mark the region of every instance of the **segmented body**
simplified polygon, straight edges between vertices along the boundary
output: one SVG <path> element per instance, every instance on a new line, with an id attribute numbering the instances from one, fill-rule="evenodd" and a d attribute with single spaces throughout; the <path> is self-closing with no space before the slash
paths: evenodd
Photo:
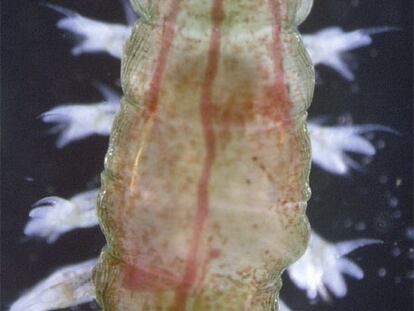
<path id="1" fill-rule="evenodd" d="M 308 181 L 310 150 L 305 121 L 314 86 L 313 69 L 295 27 L 308 15 L 312 1 L 298 0 L 269 0 L 263 1 L 233 0 L 189 0 L 147 1 L 135 0 L 134 4 L 143 17 L 136 27 L 126 47 L 122 70 L 124 98 L 113 128 L 98 204 L 100 221 L 108 243 L 94 272 L 98 303 L 107 310 L 275 310 L 281 271 L 305 250 L 308 237 L 308 227 L 304 211 L 309 196 Z"/>

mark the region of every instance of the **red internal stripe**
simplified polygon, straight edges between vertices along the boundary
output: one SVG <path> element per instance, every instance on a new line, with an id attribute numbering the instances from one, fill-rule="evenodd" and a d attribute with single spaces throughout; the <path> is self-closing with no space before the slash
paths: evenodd
<path id="1" fill-rule="evenodd" d="M 203 231 L 208 217 L 209 199 L 208 187 L 213 163 L 215 158 L 216 150 L 214 131 L 211 118 L 212 98 L 211 100 L 213 83 L 217 74 L 220 54 L 221 40 L 221 31 L 220 27 L 223 19 L 223 0 L 214 0 L 212 11 L 212 24 L 213 24 L 208 55 L 208 59 L 205 77 L 202 87 L 202 95 L 200 105 L 200 113 L 206 149 L 206 154 L 201 175 L 198 183 L 197 200 L 197 211 L 192 239 L 189 248 L 187 257 L 185 274 L 180 285 L 176 290 L 176 296 L 175 311 L 185 310 L 189 291 L 196 281 L 197 273 L 197 255 Z"/>
<path id="2" fill-rule="evenodd" d="M 172 0 L 170 15 L 164 19 L 163 26 L 163 30 L 162 39 L 158 61 L 151 83 L 147 98 L 148 102 L 148 109 L 150 113 L 155 113 L 158 108 L 159 95 L 160 87 L 165 71 L 168 58 L 174 38 L 175 34 L 176 20 L 179 12 L 181 0 Z"/>
<path id="3" fill-rule="evenodd" d="M 274 20 L 273 29 L 273 53 L 275 77 L 275 84 L 273 88 L 273 99 L 277 105 L 278 113 L 278 117 L 279 121 L 284 121 L 288 120 L 289 116 L 289 112 L 291 107 L 291 102 L 289 96 L 288 90 L 285 83 L 283 60 L 283 50 L 281 34 L 282 30 L 282 13 L 283 5 L 281 0 L 269 0 L 270 9 Z"/>
<path id="4" fill-rule="evenodd" d="M 175 35 L 176 21 L 180 8 L 181 0 L 171 0 L 170 15 L 164 19 L 163 26 L 162 40 L 157 62 L 148 93 L 146 98 L 147 102 L 147 108 L 150 113 L 150 117 L 154 117 L 158 109 L 160 88 L 166 68 L 171 48 Z M 127 266 L 125 273 L 124 285 L 128 288 L 132 289 L 153 288 L 154 290 L 161 287 L 159 279 L 168 278 L 167 273 L 155 268 L 147 270 L 132 266 Z M 128 207 L 128 199 L 124 199 L 122 204 Z"/>

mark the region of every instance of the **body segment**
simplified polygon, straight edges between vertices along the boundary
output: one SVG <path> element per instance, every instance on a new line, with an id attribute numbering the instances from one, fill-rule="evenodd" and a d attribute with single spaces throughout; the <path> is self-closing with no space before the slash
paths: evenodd
<path id="1" fill-rule="evenodd" d="M 112 123 L 121 106 L 119 92 L 98 82 L 93 83 L 103 97 L 98 103 L 66 102 L 42 114 L 42 122 L 54 124 L 53 133 L 60 132 L 56 147 L 61 148 L 91 135 L 112 136 L 99 202 L 99 218 L 96 206 L 99 189 L 90 190 L 59 198 L 50 187 L 50 195 L 35 203 L 23 233 L 28 237 L 39 237 L 49 243 L 56 243 L 60 236 L 72 230 L 102 225 L 108 241 L 100 261 L 94 259 L 61 267 L 26 291 L 13 304 L 5 294 L 4 305 L 12 311 L 47 311 L 91 302 L 97 298 L 104 310 L 275 310 L 278 302 L 280 311 L 290 310 L 278 297 L 280 273 L 285 267 L 292 282 L 306 293 L 312 303 L 318 296 L 327 302 L 345 296 L 348 290 L 344 274 L 359 280 L 364 277 L 363 268 L 344 256 L 362 246 L 381 244 L 381 240 L 359 239 L 339 243 L 322 238 L 313 227 L 306 253 L 292 265 L 307 239 L 306 219 L 303 213 L 309 193 L 307 189 L 307 158 L 309 149 L 304 122 L 313 87 L 313 72 L 295 27 L 305 18 L 311 6 L 311 1 L 275 0 L 131 0 L 121 0 L 128 24 L 115 24 L 83 16 L 74 11 L 52 4 L 44 5 L 63 16 L 55 25 L 77 39 L 71 54 L 75 58 L 84 53 L 106 53 L 121 59 L 124 44 L 133 31 L 123 62 L 123 108 L 112 131 Z M 388 127 L 375 124 L 353 125 L 351 120 L 330 125 L 327 117 L 308 120 L 313 163 L 329 173 L 343 175 L 360 170 L 383 144 L 373 144 L 372 131 L 397 133 Z M 374 27 L 344 32 L 341 28 L 332 26 L 302 37 L 314 66 L 320 64 L 330 67 L 347 80 L 354 80 L 354 75 L 347 52 L 373 43 L 371 35 L 401 29 L 392 27 Z M 119 1 L 99 1 L 86 4 L 101 11 L 107 2 L 109 11 L 114 11 Z M 322 17 L 332 11 L 321 4 Z M 388 203 L 394 208 L 399 203 L 393 196 Z M 30 265 L 38 261 L 31 252 Z M 352 154 L 364 155 L 358 162 Z M 286 290 L 282 299 L 291 300 Z M 36 179 L 28 176 L 24 179 L 32 183 Z M 398 256 L 400 249 L 393 249 L 392 254 Z M 354 226 L 359 231 L 365 223 Z M 379 181 L 387 183 L 385 174 Z M 140 25 L 133 27 L 139 16 Z M 9 271 L 15 281 L 14 269 Z"/>
<path id="2" fill-rule="evenodd" d="M 105 310 L 274 310 L 277 297 L 281 271 L 304 251 L 308 236 L 305 208 L 309 193 L 307 184 L 310 158 L 309 141 L 305 125 L 306 111 L 311 99 L 313 87 L 313 71 L 300 39 L 293 27 L 306 16 L 311 4 L 306 1 L 254 1 L 215 0 L 210 1 L 172 0 L 134 3 L 144 12 L 144 21 L 136 26 L 126 48 L 122 76 L 124 95 L 121 111 L 116 119 L 107 156 L 99 202 L 99 215 L 108 243 L 94 274 L 98 300 Z"/>

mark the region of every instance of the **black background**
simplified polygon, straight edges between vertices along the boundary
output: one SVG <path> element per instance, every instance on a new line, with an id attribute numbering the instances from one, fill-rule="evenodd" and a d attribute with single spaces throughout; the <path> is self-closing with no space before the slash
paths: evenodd
<path id="1" fill-rule="evenodd" d="M 347 279 L 349 294 L 343 299 L 335 299 L 329 304 L 317 301 L 310 304 L 303 293 L 285 278 L 284 299 L 293 310 L 350 310 L 403 311 L 412 309 L 414 248 L 406 233 L 408 228 L 413 228 L 412 207 L 412 111 L 412 9 L 410 0 L 316 0 L 310 17 L 301 28 L 302 33 L 310 33 L 329 26 L 340 26 L 347 30 L 376 26 L 397 26 L 400 31 L 375 36 L 373 46 L 352 52 L 356 80 L 350 84 L 332 70 L 318 66 L 318 83 L 310 116 L 327 116 L 335 123 L 338 118 L 351 119 L 356 123 L 375 123 L 388 126 L 399 131 L 400 136 L 382 133 L 373 136 L 373 142 L 382 147 L 372 161 L 358 160 L 367 164 L 364 172 L 353 172 L 345 177 L 334 176 L 314 167 L 311 178 L 313 194 L 308 213 L 314 229 L 327 239 L 334 241 L 366 237 L 383 239 L 385 244 L 355 251 L 350 257 L 364 269 L 367 277 L 361 281 Z M 55 28 L 55 23 L 61 16 L 35 1 L 23 0 L 2 1 L 1 59 L 2 77 L 1 132 L 2 136 L 1 165 L 1 233 L 1 308 L 5 309 L 21 292 L 46 276 L 57 267 L 95 257 L 105 242 L 98 229 L 76 231 L 65 235 L 52 245 L 33 239 L 27 240 L 22 233 L 31 205 L 40 198 L 49 195 L 69 196 L 97 185 L 107 144 L 107 138 L 93 137 L 59 150 L 54 147 L 55 139 L 37 117 L 43 112 L 61 103 L 100 101 L 100 96 L 91 84 L 98 80 L 114 86 L 119 76 L 119 62 L 106 55 L 86 55 L 76 58 L 69 53 L 76 39 Z M 114 0 L 89 0 L 75 1 L 65 0 L 52 2 L 75 10 L 86 16 L 111 22 L 124 22 L 122 7 Z M 383 268 L 387 273 L 381 277 L 378 272 Z M 94 306 L 82 306 L 82 310 L 90 310 Z M 395 185 L 398 178 L 402 181 L 400 186 Z M 397 199 L 398 205 L 389 204 Z"/>

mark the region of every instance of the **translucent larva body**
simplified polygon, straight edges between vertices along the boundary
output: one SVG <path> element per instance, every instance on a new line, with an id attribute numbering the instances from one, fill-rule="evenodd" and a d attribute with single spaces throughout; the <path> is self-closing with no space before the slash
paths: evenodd
<path id="1" fill-rule="evenodd" d="M 312 4 L 309 0 L 275 0 L 261 1 L 239 0 L 184 0 L 154 1 L 135 0 L 134 5 L 143 16 L 126 45 L 122 69 L 123 98 L 122 107 L 113 127 L 98 204 L 100 222 L 107 239 L 107 245 L 94 272 L 97 300 L 104 310 L 276 310 L 281 271 L 304 252 L 309 235 L 305 209 L 309 195 L 308 182 L 310 150 L 305 121 L 314 86 L 313 68 L 295 28 L 307 15 Z"/>

